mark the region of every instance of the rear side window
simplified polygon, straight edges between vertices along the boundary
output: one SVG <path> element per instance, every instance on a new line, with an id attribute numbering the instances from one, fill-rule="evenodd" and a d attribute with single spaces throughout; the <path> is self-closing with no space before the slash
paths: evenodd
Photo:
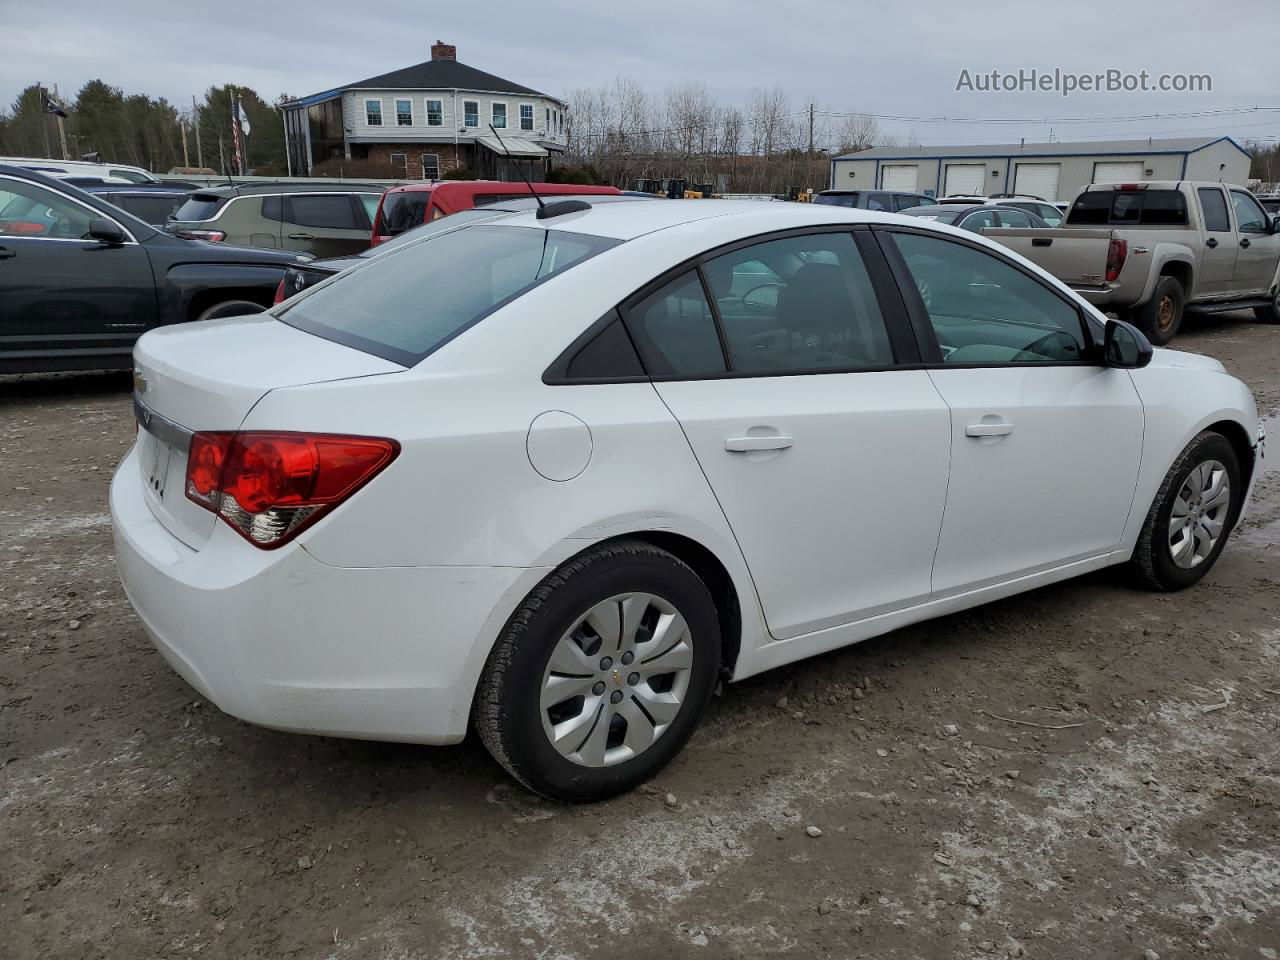
<path id="1" fill-rule="evenodd" d="M 724 373 L 727 369 L 712 313 L 697 272 L 691 271 L 665 285 L 628 310 L 628 322 L 647 369 L 655 376 L 697 377 Z"/>
<path id="2" fill-rule="evenodd" d="M 359 225 L 356 219 L 356 214 L 349 195 L 338 194 L 336 195 L 298 195 L 287 198 L 287 221 L 295 225 L 332 229 L 357 229 Z"/>
<path id="3" fill-rule="evenodd" d="M 565 370 L 566 379 L 579 381 L 590 380 L 609 380 L 643 378 L 645 374 L 640 359 L 624 326 L 615 313 L 613 320 L 572 356 Z"/>
<path id="4" fill-rule="evenodd" d="M 284 217 L 283 202 L 283 197 L 277 195 L 264 197 L 262 201 L 261 214 L 263 218 L 276 221 L 283 221 Z"/>
<path id="5" fill-rule="evenodd" d="M 1204 229 L 1209 232 L 1230 232 L 1231 228 L 1225 199 L 1221 190 L 1216 188 L 1199 188 L 1198 192 L 1199 200 L 1204 219 Z"/>
<path id="6" fill-rule="evenodd" d="M 1099 225 L 1186 225 L 1188 221 L 1185 198 L 1179 190 L 1091 190 L 1080 195 L 1072 206 L 1066 222 L 1071 226 Z"/>
<path id="7" fill-rule="evenodd" d="M 161 196 L 134 195 L 122 197 L 124 209 L 141 219 L 148 224 L 157 225 L 164 224 L 179 202 L 176 198 Z"/>
<path id="8" fill-rule="evenodd" d="M 548 278 L 561 273 L 617 244 L 617 240 L 534 228 L 476 225 L 441 234 L 423 242 L 407 244 L 369 259 L 364 266 L 344 277 L 342 282 L 321 287 L 277 314 L 283 322 L 319 336 L 411 367 L 455 335 Z"/>
<path id="9" fill-rule="evenodd" d="M 190 195 L 174 214 L 174 220 L 186 222 L 197 222 L 211 219 L 227 201 L 227 198 L 214 195 L 195 193 Z"/>
<path id="10" fill-rule="evenodd" d="M 386 236 L 395 236 L 424 222 L 426 208 L 430 201 L 430 191 L 413 191 L 389 192 L 384 195 L 382 202 L 382 219 L 380 233 Z"/>

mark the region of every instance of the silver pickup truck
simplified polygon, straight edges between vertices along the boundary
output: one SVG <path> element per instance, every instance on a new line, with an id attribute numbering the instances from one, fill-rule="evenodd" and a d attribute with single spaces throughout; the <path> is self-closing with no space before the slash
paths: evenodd
<path id="1" fill-rule="evenodd" d="M 1069 206 L 1065 227 L 1048 229 L 991 228 L 981 231 L 1052 273 L 1093 304 L 1139 326 L 1155 344 L 1166 344 L 1178 333 L 1184 310 L 1215 312 L 1251 308 L 1262 322 L 1280 323 L 1280 216 L 1270 216 L 1245 188 L 1214 182 L 1152 182 L 1129 184 L 1094 184 L 1083 189 Z"/>

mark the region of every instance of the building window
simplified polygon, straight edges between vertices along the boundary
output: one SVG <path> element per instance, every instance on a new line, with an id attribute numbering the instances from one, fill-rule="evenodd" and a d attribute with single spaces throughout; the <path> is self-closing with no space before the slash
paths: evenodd
<path id="1" fill-rule="evenodd" d="M 464 101 L 464 125 L 467 127 L 479 127 L 479 105 L 477 101 Z"/>
<path id="2" fill-rule="evenodd" d="M 441 126 L 443 123 L 443 115 L 442 100 L 426 100 L 427 126 Z"/>
<path id="3" fill-rule="evenodd" d="M 423 154 L 421 158 L 422 166 L 422 175 L 424 180 L 438 180 L 440 171 L 438 154 Z"/>
<path id="4" fill-rule="evenodd" d="M 396 107 L 396 120 L 398 126 L 408 126 L 412 125 L 412 108 L 411 101 L 407 99 L 398 99 L 395 101 Z"/>
<path id="5" fill-rule="evenodd" d="M 532 131 L 534 128 L 534 108 L 532 104 L 520 104 L 519 109 L 520 129 L 524 131 Z"/>
<path id="6" fill-rule="evenodd" d="M 366 123 L 370 126 L 382 126 L 382 103 L 380 99 L 370 99 L 365 101 L 366 113 Z"/>
<path id="7" fill-rule="evenodd" d="M 507 125 L 507 104 L 502 102 L 494 102 L 492 105 L 492 125 L 498 129 L 504 129 Z"/>
<path id="8" fill-rule="evenodd" d="M 551 112 L 550 108 L 545 108 L 545 115 L 544 120 L 547 133 L 551 133 L 552 129 L 551 116 Z"/>
<path id="9" fill-rule="evenodd" d="M 389 160 L 392 167 L 401 178 L 407 178 L 407 154 L 403 153 L 389 153 Z"/>

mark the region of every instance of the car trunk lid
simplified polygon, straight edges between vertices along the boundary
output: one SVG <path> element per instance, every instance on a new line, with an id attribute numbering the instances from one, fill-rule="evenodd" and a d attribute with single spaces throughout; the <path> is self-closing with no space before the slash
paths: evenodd
<path id="1" fill-rule="evenodd" d="M 211 536 L 216 515 L 185 497 L 187 454 L 191 434 L 201 431 L 235 431 L 261 397 L 277 388 L 399 372 L 405 368 L 395 363 L 297 330 L 264 313 L 258 315 L 171 326 L 152 331 L 139 340 L 134 352 L 135 410 L 139 428 L 137 452 L 146 499 L 154 515 L 175 537 L 196 550 Z"/>

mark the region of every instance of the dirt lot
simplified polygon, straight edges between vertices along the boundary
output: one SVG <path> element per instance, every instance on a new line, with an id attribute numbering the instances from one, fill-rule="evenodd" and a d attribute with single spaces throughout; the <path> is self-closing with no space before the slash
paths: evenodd
<path id="1" fill-rule="evenodd" d="M 0 390 L 0 957 L 470 958 L 705 957 L 1027 958 L 1231 957 L 1276 960 L 1280 946 L 1280 544 L 1280 329 L 1221 319 L 1195 326 L 1178 345 L 1217 356 L 1251 385 L 1271 423 L 1273 454 L 1248 521 L 1201 586 L 1173 597 L 1136 592 L 1104 573 L 910 629 L 738 684 L 717 700 L 700 734 L 650 789 L 601 805 L 571 809 L 533 798 L 512 786 L 475 740 L 447 750 L 311 738 L 253 729 L 203 702 L 154 653 L 115 580 L 106 501 L 107 478 L 133 437 L 127 377 L 99 375 L 7 379 Z"/>

